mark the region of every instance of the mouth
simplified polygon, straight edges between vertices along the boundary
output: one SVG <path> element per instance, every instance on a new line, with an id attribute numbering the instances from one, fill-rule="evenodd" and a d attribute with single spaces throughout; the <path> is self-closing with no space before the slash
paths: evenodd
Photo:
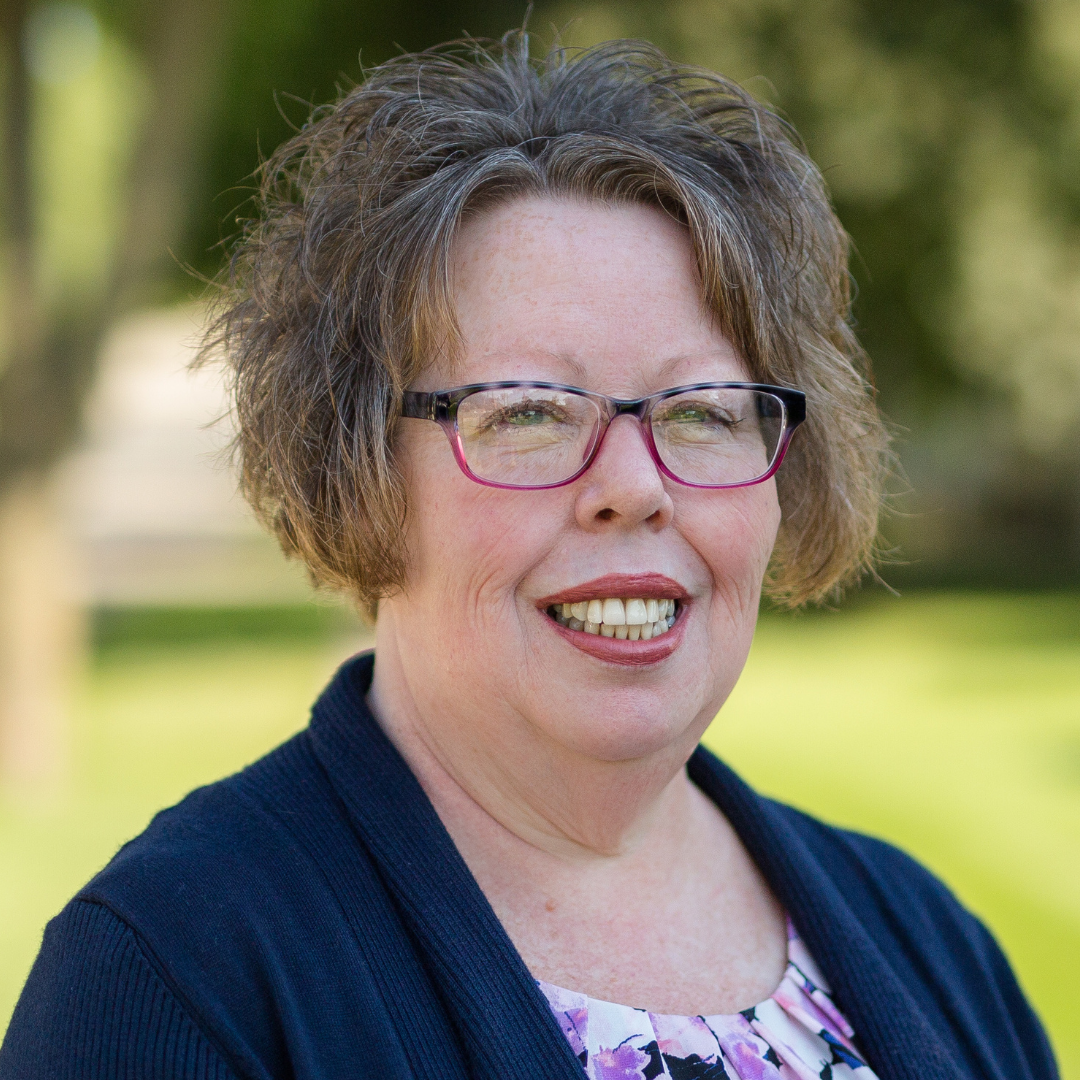
<path id="1" fill-rule="evenodd" d="M 620 640 L 647 641 L 667 633 L 677 620 L 680 602 L 674 598 L 604 597 L 570 603 L 552 604 L 546 610 L 549 617 L 567 629 Z"/>
<path id="2" fill-rule="evenodd" d="M 688 608 L 689 595 L 676 581 L 659 574 L 609 575 L 543 599 L 538 604 L 560 636 L 576 647 L 601 659 L 624 664 L 650 664 L 665 658 L 673 652 L 683 637 L 683 615 Z"/>

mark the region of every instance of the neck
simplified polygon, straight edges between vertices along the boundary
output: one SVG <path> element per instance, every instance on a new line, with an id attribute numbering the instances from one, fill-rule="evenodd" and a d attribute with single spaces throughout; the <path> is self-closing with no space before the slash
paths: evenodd
<path id="1" fill-rule="evenodd" d="M 515 863 L 535 853 L 561 863 L 602 865 L 645 858 L 656 871 L 679 859 L 671 838 L 686 834 L 694 809 L 694 793 L 683 766 L 694 744 L 672 746 L 647 757 L 615 761 L 593 759 L 554 743 L 514 709 L 499 701 L 469 702 L 467 694 L 431 695 L 430 668 L 412 669 L 405 658 L 419 653 L 402 647 L 391 611 L 381 611 L 378 621 L 375 672 L 367 702 L 381 726 L 412 769 L 467 861 L 472 850 L 490 859 L 492 851 Z"/>

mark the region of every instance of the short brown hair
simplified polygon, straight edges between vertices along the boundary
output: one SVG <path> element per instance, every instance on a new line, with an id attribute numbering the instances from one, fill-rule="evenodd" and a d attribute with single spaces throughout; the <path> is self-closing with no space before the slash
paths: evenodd
<path id="1" fill-rule="evenodd" d="M 655 204 L 685 223 L 693 241 L 706 303 L 756 379 L 796 386 L 808 395 L 808 415 L 777 478 L 783 520 L 766 587 L 773 598 L 792 606 L 825 597 L 872 565 L 888 442 L 869 387 L 867 361 L 849 325 L 848 237 L 831 209 L 821 176 L 786 123 L 727 78 L 674 62 L 648 43 L 615 41 L 573 54 L 558 47 L 532 60 L 525 33 L 512 33 L 499 42 L 460 42 L 395 59 L 366 73 L 362 83 L 311 118 L 262 168 L 258 214 L 237 244 L 203 356 L 224 352 L 231 374 L 242 490 L 287 551 L 304 560 L 318 581 L 348 590 L 369 608 L 405 583 L 408 563 L 403 546 L 406 496 L 392 450 L 402 394 L 437 350 L 457 340 L 449 270 L 451 244 L 463 215 L 518 196 L 544 194 Z"/>

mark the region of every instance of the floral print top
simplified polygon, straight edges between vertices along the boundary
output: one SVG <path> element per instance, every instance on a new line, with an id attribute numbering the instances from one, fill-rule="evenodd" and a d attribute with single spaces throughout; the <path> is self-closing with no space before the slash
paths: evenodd
<path id="1" fill-rule="evenodd" d="M 559 1024 L 591 1080 L 651 1080 L 655 1077 L 669 1077 L 673 1080 L 877 1080 L 853 1045 L 854 1032 L 829 998 L 827 983 L 788 919 L 788 963 L 780 985 L 768 1000 L 734 1015 L 673 1016 L 606 1002 L 538 981 Z"/>

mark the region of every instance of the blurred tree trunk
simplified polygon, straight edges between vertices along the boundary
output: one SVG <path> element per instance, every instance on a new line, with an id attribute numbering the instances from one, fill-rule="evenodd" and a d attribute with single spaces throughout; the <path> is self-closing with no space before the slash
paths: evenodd
<path id="1" fill-rule="evenodd" d="M 41 384 L 51 373 L 43 359 L 45 332 L 35 284 L 34 207 L 31 170 L 31 84 L 21 43 L 29 7 L 25 0 L 9 0 L 2 11 L 7 85 L 3 88 L 6 246 L 5 305 L 6 354 L 0 377 L 0 762 L 5 780 L 22 788 L 51 789 L 60 782 L 66 763 L 66 741 L 68 657 L 78 649 L 59 627 L 67 621 L 63 599 L 50 595 L 56 582 L 48 563 L 56 544 L 55 513 L 45 480 L 51 460 L 39 451 L 52 433 L 58 402 L 49 398 Z M 35 410 L 36 398 L 47 408 Z"/>
<path id="2" fill-rule="evenodd" d="M 219 0 L 131 4 L 139 21 L 135 41 L 150 74 L 152 97 L 127 173 L 123 222 L 104 287 L 82 295 L 66 295 L 45 307 L 37 284 L 36 211 L 32 171 L 32 85 L 21 45 L 30 4 L 27 0 L 4 0 L 0 18 L 7 84 L 3 89 L 4 218 L 7 272 L 4 276 L 6 341 L 0 369 L 0 779 L 13 789 L 34 794 L 60 785 L 66 766 L 71 693 L 85 648 L 83 622 L 76 604 L 70 543 L 60 519 L 51 479 L 56 466 L 78 438 L 83 402 L 92 384 L 102 337 L 119 313 L 146 297 L 168 264 L 168 244 L 181 229 L 190 174 L 196 166 L 200 124 L 219 57 L 220 23 L 226 4 Z"/>
<path id="3" fill-rule="evenodd" d="M 8 486 L 0 506 L 0 703 L 5 722 L 0 729 L 0 746 L 6 782 L 20 797 L 47 800 L 57 794 L 67 774 L 70 755 L 69 738 L 70 702 L 76 686 L 85 632 L 83 614 L 75 600 L 73 585 L 76 575 L 71 541 L 56 511 L 56 501 L 50 485 L 29 474 Z"/>

